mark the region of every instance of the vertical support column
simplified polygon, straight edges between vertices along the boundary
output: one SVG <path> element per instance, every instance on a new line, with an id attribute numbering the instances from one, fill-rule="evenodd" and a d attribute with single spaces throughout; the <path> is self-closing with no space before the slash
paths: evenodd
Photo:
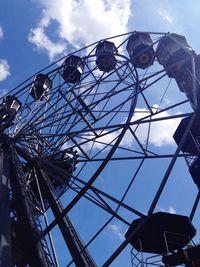
<path id="1" fill-rule="evenodd" d="M 19 227 L 18 237 L 18 241 L 22 243 L 22 248 L 21 261 L 19 265 L 23 266 L 27 265 L 41 267 L 53 267 L 54 265 L 47 262 L 47 258 L 44 250 L 41 243 L 37 240 L 39 235 L 34 214 L 34 204 L 32 200 L 31 196 L 28 190 L 26 190 L 26 178 L 22 169 L 21 163 L 18 158 L 16 154 L 14 149 L 11 149 L 12 157 L 11 169 L 12 173 L 11 177 L 11 185 L 14 201 L 17 217 L 17 223 Z"/>
<path id="2" fill-rule="evenodd" d="M 194 56 L 193 54 L 191 58 L 192 74 L 192 89 L 193 93 L 192 98 L 193 96 L 193 105 L 194 103 L 193 107 L 194 111 L 197 111 L 198 109 L 199 104 L 198 101 L 197 88 L 196 83 L 197 85 L 196 80 L 196 75 L 195 60 Z"/>
<path id="3" fill-rule="evenodd" d="M 61 215 L 63 210 L 62 206 L 60 202 L 55 196 L 54 190 L 55 190 L 47 174 L 43 171 L 41 171 L 41 174 L 44 180 L 43 187 L 44 192 L 45 190 L 45 195 L 47 196 L 49 203 L 53 213 L 54 213 L 55 218 L 59 218 L 58 223 L 58 225 L 72 257 L 76 266 L 79 267 L 96 267 L 96 264 L 87 250 L 88 249 L 84 249 L 84 245 L 68 216 L 66 216 L 62 217 Z"/>
<path id="4" fill-rule="evenodd" d="M 1 220 L 0 227 L 0 267 L 10 267 L 12 262 L 11 255 L 11 234 L 10 213 L 10 176 L 9 159 L 7 154 L 2 149 L 0 152 L 0 216 Z"/>

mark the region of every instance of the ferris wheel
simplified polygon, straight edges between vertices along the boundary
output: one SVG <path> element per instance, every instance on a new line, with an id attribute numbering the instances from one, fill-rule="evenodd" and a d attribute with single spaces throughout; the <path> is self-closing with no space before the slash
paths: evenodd
<path id="1" fill-rule="evenodd" d="M 195 215 L 198 211 L 200 179 L 199 175 L 200 161 L 200 127 L 198 123 L 199 114 L 200 76 L 200 58 L 191 47 L 184 36 L 172 33 L 137 32 L 136 31 L 101 40 L 68 55 L 35 74 L 2 97 L 0 106 L 1 164 L 1 193 L 0 214 L 4 219 L 1 226 L 0 266 L 35 266 L 39 267 L 58 266 L 113 266 L 176 265 L 197 260 L 200 249 L 198 245 L 188 246 L 196 234 Z M 168 209 L 171 205 L 176 207 L 176 213 L 171 213 Z"/>

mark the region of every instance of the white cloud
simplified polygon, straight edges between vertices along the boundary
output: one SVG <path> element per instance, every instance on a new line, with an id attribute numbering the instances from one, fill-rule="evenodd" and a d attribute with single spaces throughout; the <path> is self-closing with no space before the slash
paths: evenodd
<path id="1" fill-rule="evenodd" d="M 45 34 L 44 32 L 44 28 L 40 27 L 34 29 L 32 29 L 28 37 L 29 42 L 34 43 L 39 50 L 43 51 L 49 55 L 50 60 L 53 60 L 55 57 L 57 55 L 64 52 L 65 48 L 65 45 L 62 43 L 55 43 L 50 40 Z"/>
<path id="2" fill-rule="evenodd" d="M 6 79 L 10 74 L 10 67 L 7 61 L 8 60 L 2 59 L 0 59 L 0 82 Z M 1 26 L 0 27 L 0 40 L 3 39 L 3 30 Z"/>
<path id="3" fill-rule="evenodd" d="M 156 122 L 152 122 L 150 128 L 149 143 L 156 147 L 160 147 L 166 145 L 175 145 L 175 142 L 173 138 L 173 135 L 179 124 L 181 119 L 177 118 L 178 119 L 161 120 Z M 82 147 L 85 151 L 89 151 L 91 149 L 103 149 L 107 150 L 106 144 L 114 144 L 117 138 L 120 134 L 120 130 L 115 131 L 110 133 L 105 130 L 98 134 L 102 135 L 98 138 L 94 139 L 94 135 L 88 136 L 88 139 L 91 139 L 91 142 L 85 143 Z M 132 126 L 133 131 L 136 129 L 135 133 L 138 139 L 142 144 L 146 144 L 148 136 L 149 127 L 149 123 L 140 123 L 142 124 Z M 121 147 L 132 148 L 136 142 L 136 141 L 129 129 L 125 134 L 125 135 L 120 144 Z M 132 121 L 133 122 L 138 120 L 151 114 L 149 112 L 146 108 L 136 108 Z M 163 118 L 170 116 L 170 112 L 164 111 L 154 116 L 153 115 L 153 119 Z M 156 109 L 157 105 L 155 103 L 154 108 Z"/>
<path id="4" fill-rule="evenodd" d="M 177 213 L 175 209 L 171 206 L 169 206 L 169 213 L 174 214 L 176 214 Z"/>
<path id="5" fill-rule="evenodd" d="M 109 224 L 108 227 L 117 238 L 121 241 L 123 241 L 125 239 L 124 234 L 125 236 L 125 231 L 123 231 L 121 226 L 116 224 Z"/>
<path id="6" fill-rule="evenodd" d="M 162 8 L 159 8 L 157 11 L 157 12 L 161 17 L 163 20 L 171 24 L 172 22 L 173 24 L 173 18 L 169 13 L 168 11 Z"/>
<path id="7" fill-rule="evenodd" d="M 181 119 L 171 119 L 167 120 L 163 120 L 151 123 L 149 142 L 150 143 L 155 146 L 159 147 L 165 145 L 174 145 L 175 143 L 173 137 L 173 135 L 180 122 Z M 142 123 L 144 124 L 140 124 L 136 131 L 136 134 L 141 143 L 145 144 L 147 139 L 148 130 L 149 124 L 147 123 Z M 149 115 L 147 110 L 146 109 L 137 108 L 135 111 L 132 121 L 138 120 L 144 116 L 144 114 Z M 153 116 L 154 119 L 164 117 L 170 116 L 170 114 L 166 111 L 165 111 Z M 126 138 L 125 139 L 127 143 L 128 146 L 132 145 L 132 143 L 130 137 L 131 134 L 127 134 Z M 154 105 L 155 109 L 158 105 Z M 134 130 L 135 126 L 131 128 Z"/>
<path id="8" fill-rule="evenodd" d="M 3 39 L 3 30 L 1 26 L 0 27 L 0 39 Z"/>
<path id="9" fill-rule="evenodd" d="M 108 147 L 110 150 L 110 146 L 108 145 L 113 145 L 120 132 L 119 131 L 109 132 L 105 130 L 102 132 L 97 132 L 97 134 L 101 137 L 97 138 L 92 134 L 88 135 L 87 138 L 88 142 L 82 145 L 82 149 L 85 151 L 89 152 L 92 148 L 92 150 L 96 149 L 100 150 L 104 149 L 104 151 L 107 151 Z M 64 145 L 64 148 L 66 148 L 66 145 Z M 89 141 L 90 139 L 92 141 Z M 78 148 L 77 150 L 79 151 Z"/>
<path id="10" fill-rule="evenodd" d="M 35 1 L 42 6 L 43 10 L 41 21 L 37 27 L 31 30 L 29 37 L 29 41 L 33 43 L 40 49 L 49 53 L 50 58 L 64 51 L 63 50 L 64 46 L 64 41 L 69 43 L 76 48 L 78 48 L 83 45 L 88 44 L 103 38 L 123 33 L 127 31 L 127 24 L 131 14 L 130 6 L 132 1 L 128 0 L 120 1 L 122 0 L 85 0 L 81 1 L 75 0 L 50 0 L 52 1 L 41 0 Z M 54 43 L 49 39 L 45 31 L 52 21 L 57 22 L 58 26 L 57 30 L 58 42 Z M 54 51 L 50 53 L 50 48 L 53 47 Z"/>
<path id="11" fill-rule="evenodd" d="M 105 144 L 113 144 L 118 136 L 120 132 L 118 131 L 113 132 L 109 133 L 108 131 L 104 130 L 101 134 L 101 135 L 104 134 L 106 134 L 96 139 L 96 142 L 94 144 L 95 148 L 102 149 L 105 147 Z"/>
<path id="12" fill-rule="evenodd" d="M 179 124 L 181 119 L 177 118 L 178 119 L 161 120 L 156 122 L 152 122 L 150 128 L 149 143 L 157 147 L 168 145 L 175 145 L 175 142 L 173 138 L 173 135 Z M 147 141 L 149 128 L 149 123 L 142 123 L 137 126 L 133 125 L 132 128 L 133 132 L 136 129 L 135 133 L 140 142 L 144 145 Z M 121 142 L 120 146 L 123 146 L 131 148 L 134 144 L 136 142 L 135 139 L 130 131 L 127 131 L 122 141 Z M 143 108 L 136 108 L 134 115 L 132 119 L 132 122 L 136 121 L 146 116 L 150 115 L 147 109 Z M 115 131 L 99 138 L 97 141 L 102 142 L 108 144 L 117 137 L 120 133 L 119 131 Z M 170 112 L 165 111 L 153 116 L 153 119 L 156 119 L 170 116 Z M 99 149 L 105 147 L 101 143 L 96 143 L 92 146 Z M 154 108 L 158 107 L 154 104 Z M 106 133 L 106 131 L 103 132 Z"/>
<path id="13" fill-rule="evenodd" d="M 6 79 L 10 74 L 10 70 L 9 72 L 10 67 L 7 61 L 7 60 L 0 59 L 0 81 L 2 81 Z"/>
<path id="14" fill-rule="evenodd" d="M 167 212 L 172 214 L 176 214 L 177 213 L 175 209 L 171 206 L 167 206 L 169 207 L 167 209 L 161 208 L 160 210 L 163 212 Z"/>

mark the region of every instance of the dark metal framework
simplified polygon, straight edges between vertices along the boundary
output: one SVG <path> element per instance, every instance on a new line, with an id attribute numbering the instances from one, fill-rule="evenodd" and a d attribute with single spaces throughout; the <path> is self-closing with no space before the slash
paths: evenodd
<path id="1" fill-rule="evenodd" d="M 180 119 L 193 113 L 186 96 L 181 92 L 173 79 L 169 79 L 164 68 L 160 65 L 155 56 L 154 63 L 148 68 L 136 69 L 131 62 L 126 48 L 127 42 L 132 32 L 106 39 L 114 43 L 116 47 L 114 54 L 116 61 L 115 69 L 106 72 L 100 71 L 96 65 L 95 49 L 99 41 L 72 54 L 81 57 L 84 67 L 78 82 L 68 83 L 63 78 L 63 58 L 37 73 L 45 73 L 52 80 L 52 87 L 41 96 L 41 100 L 35 99 L 30 94 L 35 74 L 8 93 L 19 99 L 23 106 L 12 123 L 1 135 L 1 154 L 9 158 L 10 167 L 1 164 L 2 174 L 9 168 L 13 172 L 6 177 L 11 182 L 10 195 L 10 220 L 13 237 L 12 252 L 14 256 L 14 265 L 19 266 L 77 266 L 110 266 L 114 261 L 123 260 L 123 253 L 130 251 L 129 244 L 130 238 L 123 240 L 121 231 L 125 233 L 133 219 L 153 213 L 160 205 L 166 208 L 167 204 L 160 199 L 168 182 L 170 183 L 178 174 L 172 170 L 176 163 L 184 165 L 181 149 L 185 136 L 177 149 L 170 135 L 160 140 L 159 131 L 165 134 L 173 126 L 175 131 Z M 199 200 L 199 191 L 192 187 L 188 201 L 185 214 L 194 220 Z M 61 153 L 66 153 L 68 161 L 72 163 L 72 170 L 64 165 L 58 163 L 57 159 Z M 152 44 L 155 51 L 160 38 L 168 34 L 162 33 L 149 33 L 152 39 Z M 27 235 L 21 243 L 32 245 L 28 248 L 19 242 L 25 228 Z M 185 181 L 193 186 L 190 176 L 186 173 Z M 176 202 L 177 196 L 170 196 L 170 205 Z M 116 240 L 111 233 L 113 230 L 116 235 Z M 190 129 L 189 125 L 185 135 Z M 169 146 L 162 148 L 167 143 Z M 23 256 L 26 251 L 27 257 Z"/>

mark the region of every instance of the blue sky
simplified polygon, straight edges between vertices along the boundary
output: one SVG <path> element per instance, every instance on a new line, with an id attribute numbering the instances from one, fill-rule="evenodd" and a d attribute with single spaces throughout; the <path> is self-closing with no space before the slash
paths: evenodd
<path id="1" fill-rule="evenodd" d="M 0 0 L 0 81 L 1 95 L 13 88 L 36 72 L 58 59 L 87 45 L 104 38 L 132 31 L 167 32 L 173 32 L 185 35 L 189 43 L 197 53 L 200 53 L 200 43 L 199 30 L 200 26 L 199 7 L 199 1 L 195 0 L 190 3 L 186 0 L 179 1 L 167 0 L 144 0 L 140 1 L 126 0 L 122 1 L 118 0 L 66 0 L 10 0 L 6 1 Z M 171 177 L 159 202 L 156 209 L 175 213 L 188 214 L 197 191 L 188 172 L 184 160 L 179 160 L 173 169 Z M 154 160 L 145 163 L 135 183 L 126 199 L 125 203 L 146 213 L 155 193 L 161 177 L 166 170 L 169 160 Z M 131 176 L 138 163 L 128 161 L 117 164 L 110 163 L 95 183 L 98 188 L 120 199 L 128 183 L 126 178 Z M 109 216 L 99 208 L 87 203 L 83 199 L 70 214 L 84 241 L 87 242 Z M 126 225 L 115 219 L 108 226 L 91 249 L 92 254 L 100 267 L 104 261 L 123 240 L 123 236 L 127 229 Z M 174 153 L 176 146 L 171 137 L 179 122 L 167 122 L 156 124 L 151 133 L 150 140 L 150 147 L 161 153 Z M 55 235 L 55 243 L 61 267 L 66 266 L 70 258 L 58 231 L 54 229 Z M 160 87 L 166 88 L 169 78 L 155 85 L 146 95 L 152 106 L 157 107 L 160 95 Z M 165 98 L 166 102 L 162 106 L 177 102 L 185 97 L 179 91 L 173 80 Z M 112 265 L 113 267 L 130 266 L 130 246 L 123 253 Z M 140 118 L 140 112 L 147 111 L 141 99 L 138 99 L 137 113 L 133 114 L 133 121 Z M 145 142 L 147 127 L 140 125 L 137 132 L 141 142 Z M 130 222 L 135 218 L 124 209 L 120 209 L 119 214 Z M 133 145 L 131 138 L 127 135 L 120 145 L 128 147 Z M 187 106 L 173 111 L 175 114 L 192 110 Z M 81 174 L 86 176 L 96 168 L 95 164 Z M 73 194 L 63 197 L 63 203 L 67 204 Z M 195 225 L 199 229 L 198 211 L 194 219 Z M 161 115 L 165 116 L 171 114 L 166 112 Z M 107 140 L 101 140 L 109 143 L 110 135 Z"/>
<path id="2" fill-rule="evenodd" d="M 176 32 L 185 35 L 194 48 L 198 51 L 199 41 L 195 34 L 199 26 L 198 12 L 196 7 L 199 3 L 194 0 L 192 5 L 186 1 L 157 1 L 159 0 L 151 1 L 123 1 L 123 4 L 116 1 L 85 1 L 68 1 L 50 2 L 39 0 L 27 1 L 23 0 L 19 2 L 15 0 L 7 3 L 1 2 L 1 29 L 0 33 L 1 39 L 1 59 L 7 60 L 7 62 L 10 67 L 10 72 L 21 66 L 23 73 L 19 73 L 23 81 L 24 75 L 30 75 L 53 59 L 62 55 L 85 44 L 89 44 L 99 39 L 134 30 L 140 30 L 164 32 Z"/>

